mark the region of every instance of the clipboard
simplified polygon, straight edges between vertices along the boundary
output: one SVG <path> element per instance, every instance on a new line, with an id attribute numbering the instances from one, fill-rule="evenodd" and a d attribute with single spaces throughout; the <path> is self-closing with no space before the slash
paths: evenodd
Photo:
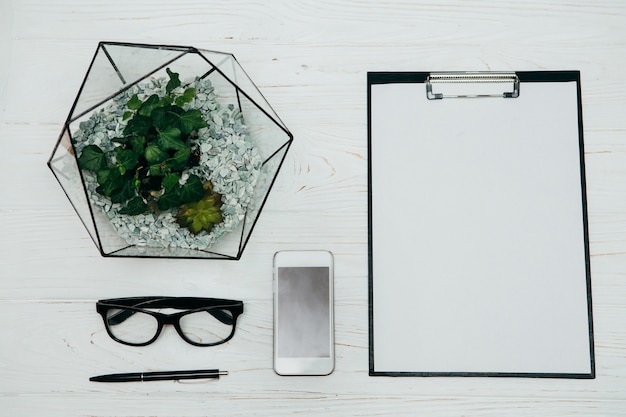
<path id="1" fill-rule="evenodd" d="M 590 263 L 586 197 L 580 73 L 576 71 L 527 71 L 519 72 L 368 72 L 369 372 L 369 376 L 469 376 L 579 378 L 595 378 Z"/>

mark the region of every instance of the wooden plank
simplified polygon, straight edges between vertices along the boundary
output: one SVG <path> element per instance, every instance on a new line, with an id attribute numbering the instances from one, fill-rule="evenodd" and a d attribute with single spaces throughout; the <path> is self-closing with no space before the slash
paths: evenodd
<path id="1" fill-rule="evenodd" d="M 507 416 L 520 417 L 535 415 L 554 417 L 573 415 L 592 417 L 599 415 L 610 417 L 622 417 L 626 411 L 626 402 L 619 400 L 576 400 L 524 398 L 520 399 L 495 398 L 479 399 L 464 397 L 425 397 L 418 394 L 410 396 L 349 396 L 340 394 L 324 395 L 313 392 L 294 395 L 283 392 L 262 395 L 242 393 L 226 397 L 212 390 L 219 381 L 205 388 L 205 392 L 192 395 L 179 392 L 169 393 L 154 391 L 144 393 L 142 401 L 139 396 L 120 393 L 97 396 L 92 394 L 84 395 L 72 395 L 10 396 L 3 399 L 4 410 L 10 415 L 17 417 L 36 415 L 42 408 L 37 404 L 46 403 L 46 416 L 53 417 L 96 416 L 110 416 L 113 411 L 116 416 L 127 417 L 165 415 L 175 417 L 202 417 L 218 410 L 230 416 L 247 416 L 253 414 L 260 417 L 280 415 L 369 416 L 427 415 L 437 417 L 459 416 L 472 417 L 500 417 L 505 409 Z"/>
<path id="2" fill-rule="evenodd" d="M 461 397 L 488 400 L 496 398 L 520 399 L 601 400 L 626 400 L 624 366 L 620 353 L 624 348 L 623 327 L 626 323 L 626 309 L 622 306 L 598 306 L 595 317 L 598 378 L 593 382 L 582 380 L 503 378 L 396 378 L 367 376 L 367 322 L 364 316 L 361 302 L 349 303 L 338 300 L 336 307 L 336 371 L 327 378 L 281 378 L 271 370 L 272 334 L 272 309 L 270 300 L 256 301 L 245 300 L 245 312 L 240 321 L 234 338 L 226 344 L 210 348 L 193 347 L 181 340 L 173 329 L 166 329 L 154 344 L 141 348 L 122 345 L 109 338 L 93 301 L 0 301 L 0 315 L 9 315 L 20 322 L 21 330 L 14 336 L 0 340 L 0 359 L 3 364 L 3 376 L 0 380 L 0 400 L 8 396 L 70 394 L 104 396 L 114 394 L 135 394 L 139 397 L 151 392 L 178 393 L 182 396 L 208 392 L 234 398 L 243 393 L 265 397 L 283 394 L 297 398 L 312 393 L 322 396 L 441 397 Z M 207 368 L 226 369 L 231 373 L 218 382 L 179 384 L 172 383 L 114 384 L 94 383 L 87 381 L 90 376 L 105 373 Z"/>

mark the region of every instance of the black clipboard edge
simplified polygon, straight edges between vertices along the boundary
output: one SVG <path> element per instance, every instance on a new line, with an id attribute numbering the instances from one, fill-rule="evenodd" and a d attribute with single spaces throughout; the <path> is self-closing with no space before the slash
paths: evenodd
<path id="1" fill-rule="evenodd" d="M 370 371 L 369 376 L 403 377 L 487 377 L 510 378 L 527 378 L 550 379 L 595 379 L 595 373 L 573 373 L 569 374 L 565 373 L 516 373 L 512 372 L 508 373 L 490 372 L 407 372 L 385 371 Z"/>
<path id="2" fill-rule="evenodd" d="M 440 72 L 438 71 L 431 71 L 427 72 L 367 72 L 368 87 L 373 84 L 402 83 L 424 83 L 431 72 Z M 520 81 L 527 82 L 559 82 L 576 81 L 580 89 L 580 71 L 575 70 L 571 71 L 515 71 L 515 74 L 519 77 Z"/>
<path id="3" fill-rule="evenodd" d="M 586 183 L 586 179 L 584 142 L 582 110 L 582 95 L 580 71 L 576 70 L 569 71 L 515 71 L 521 82 L 576 82 L 577 90 L 578 123 L 579 133 L 579 159 L 581 179 L 581 198 L 582 202 L 587 295 L 590 363 L 590 373 L 523 373 L 513 372 L 509 373 L 487 372 L 413 372 L 375 371 L 374 361 L 373 302 L 373 265 L 372 218 L 371 214 L 372 206 L 372 196 L 370 191 L 372 186 L 371 159 L 371 86 L 375 84 L 400 83 L 424 83 L 430 72 L 367 72 L 367 112 L 368 140 L 368 304 L 369 376 L 404 377 L 408 376 L 421 377 L 510 377 L 543 378 L 595 379 L 596 375 L 595 352 L 593 330 L 591 271 Z"/>

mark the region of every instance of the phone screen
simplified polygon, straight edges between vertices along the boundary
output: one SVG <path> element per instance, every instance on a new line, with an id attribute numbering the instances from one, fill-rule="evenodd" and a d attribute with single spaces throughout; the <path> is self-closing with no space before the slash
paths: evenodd
<path id="1" fill-rule="evenodd" d="M 331 348 L 330 339 L 331 335 L 330 318 L 330 267 L 277 267 L 277 332 L 278 336 L 276 348 L 278 357 L 289 358 L 327 358 L 331 356 Z"/>

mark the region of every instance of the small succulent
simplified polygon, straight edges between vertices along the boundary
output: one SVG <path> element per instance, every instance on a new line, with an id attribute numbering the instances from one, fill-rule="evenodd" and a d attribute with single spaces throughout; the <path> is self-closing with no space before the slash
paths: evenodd
<path id="1" fill-rule="evenodd" d="M 214 225 L 222 222 L 221 205 L 221 195 L 214 193 L 207 193 L 207 195 L 200 200 L 196 202 L 184 204 L 180 207 L 176 215 L 177 222 L 182 226 L 190 230 L 193 234 L 197 234 L 203 231 L 210 232 Z"/>
<path id="2" fill-rule="evenodd" d="M 196 175 L 188 173 L 189 168 L 199 165 L 200 159 L 197 147 L 198 130 L 209 125 L 198 109 L 184 109 L 183 105 L 192 101 L 196 94 L 195 88 L 185 88 L 181 94 L 179 75 L 167 68 L 169 79 L 164 97 L 154 94 L 142 101 L 136 93 L 126 102 L 127 109 L 121 118 L 128 121 L 121 136 L 111 140 L 117 145 L 108 152 L 96 145 L 89 145 L 83 148 L 78 160 L 80 168 L 96 173 L 98 185 L 96 191 L 121 206 L 119 214 L 136 215 L 148 212 L 158 212 L 180 207 L 179 211 L 187 212 L 195 203 L 203 202 L 200 210 L 203 214 L 207 209 L 207 201 L 212 200 L 211 205 L 218 215 L 212 214 L 209 227 L 206 220 L 199 221 L 199 214 L 193 215 L 194 221 L 178 221 L 194 233 L 211 228 L 213 224 L 221 222 L 221 196 L 212 193 L 212 185 Z M 187 215 L 180 215 L 184 220 Z"/>

